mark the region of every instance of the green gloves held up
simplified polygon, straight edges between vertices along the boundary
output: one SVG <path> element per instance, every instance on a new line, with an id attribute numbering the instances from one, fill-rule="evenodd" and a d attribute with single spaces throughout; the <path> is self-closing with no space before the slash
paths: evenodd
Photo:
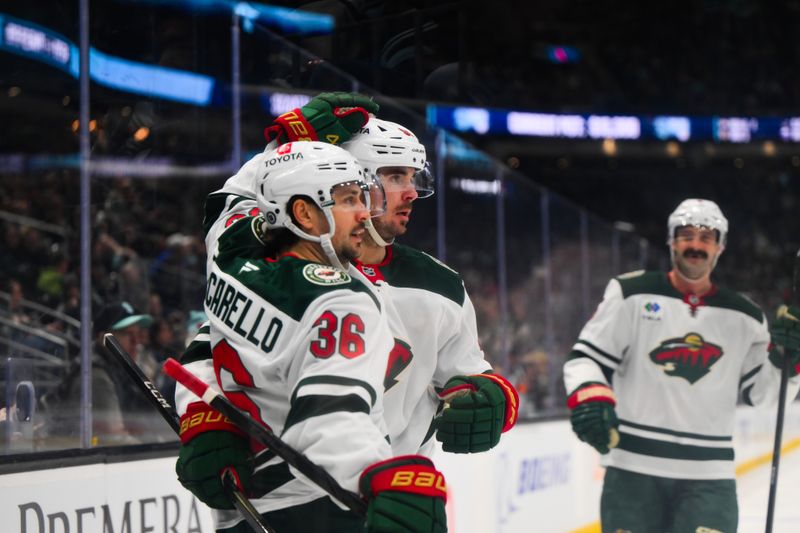
<path id="1" fill-rule="evenodd" d="M 379 106 L 371 98 L 357 93 L 338 92 L 320 93 L 303 107 L 289 111 L 276 118 L 274 123 L 265 129 L 265 135 L 267 142 L 277 139 L 278 146 L 287 142 L 315 140 L 337 145 L 347 141 L 364 126 L 369 119 L 369 113 L 377 113 Z"/>
<path id="2" fill-rule="evenodd" d="M 612 389 L 601 383 L 584 383 L 569 396 L 567 404 L 571 411 L 570 419 L 573 430 L 580 440 L 586 442 L 602 454 L 606 454 L 619 443 L 619 434 L 616 428 L 619 424 L 615 410 L 615 400 Z"/>
<path id="3" fill-rule="evenodd" d="M 448 381 L 439 396 L 445 403 L 445 408 L 436 423 L 436 439 L 442 443 L 443 451 L 457 453 L 474 453 L 488 450 L 497 444 L 502 433 L 509 430 L 515 424 L 518 414 L 519 397 L 513 386 L 501 376 L 494 374 L 479 374 L 481 375 L 457 376 Z"/>
<path id="4" fill-rule="evenodd" d="M 445 506 L 446 498 L 446 487 L 443 475 L 436 470 L 431 460 L 424 456 L 411 456 L 397 457 L 372 465 L 362 473 L 359 483 L 360 491 L 368 502 L 367 519 L 367 531 L 371 533 L 445 533 L 447 529 Z"/>
<path id="5" fill-rule="evenodd" d="M 800 374 L 800 308 L 793 306 L 782 306 L 778 309 L 777 316 L 770 329 L 772 344 L 769 351 L 769 361 L 779 369 L 783 367 L 784 360 L 788 358 L 789 368 L 789 375 L 793 377 Z"/>
<path id="6" fill-rule="evenodd" d="M 222 483 L 222 475 L 225 470 L 231 470 L 239 489 L 246 494 L 254 468 L 254 457 L 250 449 L 248 438 L 226 418 L 201 402 L 196 402 L 189 405 L 187 412 L 181 418 L 180 436 L 181 445 L 176 466 L 176 473 L 181 484 L 193 493 L 197 498 L 210 507 L 218 509 L 234 509 L 233 505 L 227 496 Z"/>

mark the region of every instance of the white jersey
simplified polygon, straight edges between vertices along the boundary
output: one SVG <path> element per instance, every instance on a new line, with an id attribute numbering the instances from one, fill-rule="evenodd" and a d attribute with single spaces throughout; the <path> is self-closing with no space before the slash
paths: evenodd
<path id="1" fill-rule="evenodd" d="M 260 219 L 247 217 L 236 220 L 219 236 L 208 277 L 204 308 L 211 322 L 207 334 L 213 354 L 213 362 L 207 358 L 184 359 L 184 363 L 204 381 L 215 384 L 234 403 L 273 429 L 285 442 L 331 474 L 344 488 L 357 493 L 359 476 L 366 467 L 392 456 L 383 415 L 383 376 L 393 342 L 379 293 L 353 269 L 355 277 L 338 269 L 289 256 L 273 261 L 262 259 L 263 247 L 257 239 Z M 327 495 L 322 490 L 267 451 L 258 456 L 253 503 L 260 513 L 302 504 Z M 175 395 L 178 412 L 185 413 L 190 402 L 199 401 L 179 385 Z M 240 519 L 235 513 L 219 512 L 215 514 L 217 527 L 228 527 Z"/>
<path id="2" fill-rule="evenodd" d="M 765 317 L 756 304 L 735 292 L 715 287 L 701 298 L 681 294 L 671 284 L 665 273 L 640 271 L 611 279 L 596 313 L 583 328 L 564 368 L 566 390 L 570 393 L 585 382 L 609 383 L 605 376 L 614 375 L 611 384 L 617 399 L 620 439 L 619 445 L 601 458 L 604 465 L 650 475 L 684 479 L 727 479 L 735 477 L 732 438 L 736 405 L 740 390 L 745 403 L 766 405 L 777 402 L 780 373 L 766 358 L 770 338 Z M 800 386 L 800 380 L 792 379 L 794 393 Z"/>
<path id="3" fill-rule="evenodd" d="M 383 262 L 374 266 L 354 262 L 357 269 L 376 285 L 383 298 L 395 343 L 386 372 L 384 402 L 392 447 L 396 455 L 413 454 L 431 455 L 433 451 L 433 420 L 441 404 L 435 391 L 456 375 L 484 373 L 491 368 L 479 346 L 475 313 L 460 276 L 441 262 L 412 248 L 396 244 L 386 248 L 387 254 Z M 253 193 L 265 152 L 252 157 L 219 191 L 210 194 L 206 202 L 204 225 L 210 267 L 220 234 L 238 219 L 259 212 Z M 193 357 L 200 358 L 208 351 L 207 338 L 202 332 L 188 348 Z"/>
<path id="4" fill-rule="evenodd" d="M 386 247 L 386 258 L 379 264 L 362 264 L 356 260 L 355 265 L 378 289 L 385 297 L 390 329 L 395 339 L 395 347 L 391 354 L 384 384 L 386 420 L 394 452 L 399 455 L 421 453 L 429 456 L 433 450 L 433 420 L 441 403 L 436 393 L 436 388 L 442 388 L 449 379 L 457 375 L 479 374 L 491 369 L 478 343 L 475 312 L 459 275 L 444 264 L 422 252 L 406 246 L 396 244 Z"/>

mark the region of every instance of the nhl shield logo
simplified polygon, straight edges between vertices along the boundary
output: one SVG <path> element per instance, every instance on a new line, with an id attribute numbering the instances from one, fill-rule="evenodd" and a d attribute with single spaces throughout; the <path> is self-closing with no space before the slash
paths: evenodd
<path id="1" fill-rule="evenodd" d="M 345 284 L 351 282 L 351 277 L 346 273 L 338 269 L 331 266 L 326 266 L 318 264 L 308 264 L 303 269 L 303 276 L 312 283 L 319 285 L 332 285 Z"/>
<path id="2" fill-rule="evenodd" d="M 664 341 L 649 354 L 652 361 L 657 365 L 668 375 L 685 378 L 691 385 L 707 374 L 712 366 L 722 357 L 723 353 L 721 347 L 706 341 L 698 333 L 688 333 L 683 337 L 669 339 Z"/>

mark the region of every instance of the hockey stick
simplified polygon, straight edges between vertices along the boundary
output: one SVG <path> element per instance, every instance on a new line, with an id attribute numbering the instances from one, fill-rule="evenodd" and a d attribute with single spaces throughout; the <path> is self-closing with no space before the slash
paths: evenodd
<path id="1" fill-rule="evenodd" d="M 181 434 L 179 417 L 175 409 L 161 394 L 111 333 L 106 333 L 103 338 L 104 345 L 116 358 L 121 364 L 130 378 L 145 395 L 177 435 Z M 222 478 L 222 483 L 228 497 L 250 526 L 258 533 L 276 533 L 265 522 L 263 518 L 237 486 L 227 470 Z"/>
<path id="2" fill-rule="evenodd" d="M 779 389 L 778 408 L 771 469 L 766 525 L 766 533 L 772 533 L 780 458 L 785 411 L 785 405 L 788 383 L 790 359 L 784 355 L 782 362 L 780 385 Z M 800 250 L 795 259 L 793 277 L 792 300 L 796 301 L 800 295 L 798 291 L 800 282 Z M 788 313 L 784 305 L 778 311 L 779 316 L 783 313 Z M 777 349 L 783 351 L 783 347 L 778 346 Z"/>
<path id="3" fill-rule="evenodd" d="M 366 504 L 358 495 L 343 488 L 328 472 L 280 439 L 272 430 L 257 422 L 247 414 L 236 407 L 229 400 L 192 374 L 175 360 L 171 358 L 164 363 L 164 372 L 180 383 L 232 422 L 249 436 L 269 448 L 278 456 L 351 510 L 360 516 L 366 516 Z"/>

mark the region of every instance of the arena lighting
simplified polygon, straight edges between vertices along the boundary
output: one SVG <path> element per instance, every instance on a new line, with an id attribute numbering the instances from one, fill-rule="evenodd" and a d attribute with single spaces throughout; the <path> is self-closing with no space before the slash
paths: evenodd
<path id="1" fill-rule="evenodd" d="M 674 139 L 678 141 L 685 142 L 689 140 L 691 136 L 691 121 L 688 117 L 676 116 L 659 116 L 654 118 L 652 123 L 655 136 L 661 140 L 665 140 Z"/>
<path id="2" fill-rule="evenodd" d="M 587 132 L 589 137 L 595 139 L 628 139 L 635 140 L 640 138 L 641 134 L 641 125 L 638 117 L 626 116 L 612 116 L 590 115 L 587 120 Z"/>
<path id="3" fill-rule="evenodd" d="M 529 136 L 545 138 L 577 139 L 651 140 L 684 142 L 695 141 L 713 141 L 717 143 L 742 143 L 771 140 L 785 142 L 800 142 L 800 117 L 742 117 L 636 116 L 592 114 L 586 115 L 550 113 L 489 108 L 480 108 L 429 104 L 426 108 L 426 115 L 429 126 L 449 130 L 483 135 L 516 136 Z M 477 128 L 462 117 L 463 109 L 469 109 L 469 116 L 480 116 L 482 127 Z"/>
<path id="4" fill-rule="evenodd" d="M 276 117 L 286 112 L 296 108 L 300 108 L 310 101 L 311 97 L 307 95 L 290 93 L 261 91 L 260 98 L 261 104 L 263 109 L 272 115 Z"/>
<path id="5" fill-rule="evenodd" d="M 482 108 L 460 107 L 456 107 L 453 114 L 456 128 L 458 131 L 467 132 L 473 131 L 481 135 L 489 132 L 490 118 L 488 110 Z"/>
<path id="6" fill-rule="evenodd" d="M 130 61 L 103 53 L 91 46 L 89 53 L 89 70 L 91 79 L 101 85 L 127 92 L 202 106 L 210 105 L 215 79 L 191 72 Z M 0 49 L 54 66 L 77 79 L 79 75 L 79 51 L 77 46 L 59 34 L 36 24 L 0 14 Z"/>
<path id="7" fill-rule="evenodd" d="M 715 140 L 736 143 L 746 143 L 751 141 L 754 133 L 758 131 L 758 119 L 750 117 L 749 118 L 737 117 L 714 117 L 713 121 L 714 127 L 713 129 Z"/>
<path id="8" fill-rule="evenodd" d="M 501 192 L 501 184 L 500 180 L 494 180 L 490 181 L 467 178 L 452 178 L 450 181 L 452 187 L 468 194 L 483 195 L 490 195 L 495 196 Z"/>
<path id="9" fill-rule="evenodd" d="M 239 2 L 231 0 L 125 0 L 125 3 L 160 5 L 183 9 L 192 13 L 216 14 L 223 13 L 234 13 L 242 19 L 244 29 L 249 32 L 253 30 L 253 23 L 260 23 L 287 33 L 300 34 L 328 34 L 334 31 L 335 25 L 334 16 L 284 7 L 267 5 L 263 3 L 253 2 Z"/>

